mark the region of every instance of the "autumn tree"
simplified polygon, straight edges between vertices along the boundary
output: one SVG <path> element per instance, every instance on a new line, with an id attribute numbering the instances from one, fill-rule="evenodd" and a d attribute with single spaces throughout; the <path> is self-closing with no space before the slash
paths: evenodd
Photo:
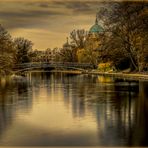
<path id="1" fill-rule="evenodd" d="M 70 47 L 65 47 L 61 48 L 59 53 L 60 59 L 60 61 L 65 62 L 76 62 L 77 60 L 75 49 L 73 47 L 69 46 Z"/>
<path id="2" fill-rule="evenodd" d="M 19 38 L 14 39 L 15 47 L 16 50 L 15 61 L 17 64 L 29 62 L 30 60 L 30 54 L 32 50 L 32 46 L 33 44 L 30 40 L 22 38 L 23 37 L 19 37 Z"/>
<path id="3" fill-rule="evenodd" d="M 77 29 L 79 30 L 74 30 L 71 32 L 70 33 L 69 38 L 70 36 L 70 40 L 69 42 L 67 37 L 67 41 L 60 50 L 59 49 L 57 56 L 58 54 L 58 60 L 62 61 L 63 62 L 77 62 L 78 60 L 77 52 L 82 49 L 83 49 L 85 45 L 86 35 L 87 37 L 87 32 L 83 29 Z"/>
<path id="4" fill-rule="evenodd" d="M 97 58 L 98 60 L 98 52 L 97 51 L 93 51 L 91 48 L 87 47 L 87 48 L 82 49 L 78 51 L 77 56 L 78 54 L 78 61 L 81 63 L 87 63 L 92 64 L 93 68 L 97 68 L 98 62 Z"/>
<path id="5" fill-rule="evenodd" d="M 5 28 L 3 28 L 0 24 L 0 75 L 5 75 L 11 73 L 14 63 L 14 59 L 15 51 L 13 42 L 11 36 Z"/>
<path id="6" fill-rule="evenodd" d="M 72 41 L 71 40 L 71 44 L 73 44 L 76 48 L 80 49 L 84 48 L 86 36 L 87 36 L 87 31 L 86 31 L 83 29 L 77 29 L 79 30 L 74 30 L 70 33 L 70 37 Z"/>
<path id="7" fill-rule="evenodd" d="M 109 3 L 110 9 L 106 8 L 108 7 L 101 8 L 98 14 L 99 18 L 101 19 L 104 24 L 106 31 L 110 33 L 110 39 L 108 43 L 108 51 L 111 50 L 113 54 L 111 56 L 118 50 L 122 53 L 121 55 L 121 61 L 125 60 L 130 61 L 130 64 L 131 70 L 141 71 L 143 68 L 142 69 L 142 64 L 144 61 L 143 54 L 145 49 L 146 49 L 147 31 L 147 13 L 147 3 L 141 2 L 131 2 L 128 1 L 124 2 L 111 2 Z"/>

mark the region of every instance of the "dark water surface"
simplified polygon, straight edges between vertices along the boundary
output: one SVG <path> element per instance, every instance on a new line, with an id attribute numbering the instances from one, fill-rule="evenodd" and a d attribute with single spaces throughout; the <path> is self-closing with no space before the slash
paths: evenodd
<path id="1" fill-rule="evenodd" d="M 126 81 L 100 76 L 79 75 L 42 73 L 33 73 L 22 80 L 12 80 L 6 81 L 2 79 L 0 85 L 0 146 L 148 146 L 148 82 L 136 81 Z"/>

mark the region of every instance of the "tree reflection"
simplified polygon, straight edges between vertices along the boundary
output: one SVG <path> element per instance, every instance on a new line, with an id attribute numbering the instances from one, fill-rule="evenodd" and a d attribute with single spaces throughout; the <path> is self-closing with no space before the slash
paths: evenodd
<path id="1" fill-rule="evenodd" d="M 68 110 L 72 117 L 72 119 L 83 119 L 84 122 L 88 116 L 92 116 L 96 126 L 96 131 L 98 140 L 95 144 L 92 143 L 93 146 L 97 145 L 102 146 L 147 146 L 148 130 L 147 126 L 148 124 L 148 95 L 147 91 L 148 87 L 148 83 L 140 81 L 130 81 L 101 76 L 81 75 L 75 75 L 59 73 L 32 73 L 28 80 L 22 82 L 14 81 L 9 81 L 0 85 L 0 128 L 0 136 L 4 130 L 8 128 L 8 125 L 12 124 L 13 120 L 16 115 L 17 109 L 21 109 L 23 111 L 30 109 L 35 102 L 31 99 L 35 99 L 35 101 L 45 101 L 41 99 L 46 99 L 46 102 L 48 104 L 47 100 L 54 105 L 58 102 L 63 102 L 61 103 Z M 81 138 L 79 142 L 81 143 Z"/>
<path id="2" fill-rule="evenodd" d="M 104 146 L 133 146 L 131 145 L 140 146 L 147 145 L 146 139 L 147 137 L 146 133 L 147 129 L 146 127 L 147 123 L 148 109 L 148 104 L 146 99 L 148 95 L 146 92 L 146 85 L 138 81 L 134 81 L 118 79 L 115 79 L 107 77 L 84 75 L 73 75 L 58 74 L 50 76 L 54 77 L 51 83 L 55 85 L 54 93 L 56 93 L 57 85 L 62 90 L 64 97 L 64 101 L 67 107 L 71 107 L 74 119 L 75 117 L 84 118 L 90 111 L 96 118 L 98 129 L 98 138 L 100 142 L 99 145 Z"/>
<path id="3" fill-rule="evenodd" d="M 115 80 L 113 84 L 109 89 L 110 90 L 112 90 L 110 95 L 106 95 L 105 100 L 106 98 L 107 102 L 104 106 L 104 107 L 100 109 L 100 107 L 97 108 L 97 114 L 100 114 L 100 110 L 104 110 L 103 114 L 101 118 L 97 118 L 98 122 L 98 123 L 103 122 L 101 125 L 99 123 L 99 128 L 101 128 L 102 133 L 99 133 L 99 138 L 102 139 L 101 144 L 105 146 L 108 145 L 118 146 L 129 145 L 129 141 L 127 141 L 127 139 L 129 140 L 130 138 L 130 134 L 133 127 L 134 119 L 134 99 L 137 95 L 137 90 L 138 84 L 134 84 L 133 82 L 123 81 L 117 81 Z M 108 142 L 107 143 L 105 142 L 106 138 Z"/>
<path id="4" fill-rule="evenodd" d="M 12 124 L 14 117 L 15 119 L 17 109 L 20 109 L 25 111 L 31 108 L 32 102 L 31 104 L 32 93 L 29 91 L 31 88 L 27 82 L 28 81 L 21 81 L 9 80 L 11 79 L 7 80 L 1 81 L 0 86 L 0 135 Z"/>
<path id="5" fill-rule="evenodd" d="M 129 146 L 134 144 L 133 141 L 137 141 L 135 145 L 145 145 L 146 140 L 146 136 L 140 134 L 143 142 L 139 144 L 137 139 L 133 139 L 133 135 L 135 136 L 134 132 L 135 128 L 135 123 L 140 123 L 135 120 L 146 122 L 147 120 L 146 101 L 142 104 L 145 106 L 140 106 L 141 103 L 137 103 L 137 99 L 138 100 L 142 101 L 141 97 L 138 92 L 142 93 L 141 89 L 145 90 L 141 86 L 138 81 L 128 81 L 118 79 L 106 78 L 108 79 L 102 78 L 98 79 L 95 75 L 94 77 L 88 75 L 84 75 L 86 76 L 63 77 L 62 82 L 67 91 L 64 91 L 65 98 L 67 98 L 67 102 L 72 104 L 72 109 L 74 117 L 79 117 L 83 118 L 86 114 L 85 115 L 86 110 L 93 112 L 96 116 L 98 127 L 99 134 L 98 137 L 101 142 L 99 143 L 103 146 L 109 145 L 114 146 L 122 146 L 124 145 Z M 137 108 L 139 113 L 145 119 L 137 119 Z M 141 131 L 142 127 L 139 127 L 139 131 Z M 94 104 L 96 108 L 94 113 Z M 143 109 L 140 113 L 139 109 Z M 145 91 L 142 92 L 145 94 Z M 142 115 L 142 111 L 144 112 Z M 108 141 L 106 144 L 106 140 Z M 139 106 L 135 105 L 138 104 Z M 144 98 L 145 101 L 145 97 Z"/>
<path id="6" fill-rule="evenodd" d="M 132 144 L 135 146 L 148 146 L 148 126 L 147 128 L 148 122 L 148 91 L 147 93 L 148 87 L 148 82 L 144 82 L 140 81 L 139 84 L 139 96 L 136 100 L 135 107 L 135 123 L 133 132 L 132 137 Z"/>

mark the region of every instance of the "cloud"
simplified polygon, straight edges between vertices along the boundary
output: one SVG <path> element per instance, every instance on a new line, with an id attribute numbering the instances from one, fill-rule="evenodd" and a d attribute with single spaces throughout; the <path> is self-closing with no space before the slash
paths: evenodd
<path id="1" fill-rule="evenodd" d="M 39 5 L 39 6 L 45 8 L 49 8 L 49 4 L 47 3 L 42 3 L 40 4 Z"/>
<path id="2" fill-rule="evenodd" d="M 77 11 L 81 12 L 83 11 L 87 12 L 92 10 L 90 6 L 91 5 L 86 4 L 88 3 L 78 2 L 74 2 L 70 3 L 67 3 L 66 6 L 67 8 L 72 9 L 74 10 L 72 11 L 79 12 Z"/>
<path id="3" fill-rule="evenodd" d="M 98 8 L 102 3 L 103 2 L 98 1 L 94 0 L 96 1 L 91 0 L 93 1 L 86 0 L 84 1 L 80 1 L 73 0 L 69 1 L 65 1 L 67 2 L 63 1 L 53 1 L 52 3 L 55 5 L 59 5 L 64 7 L 72 11 L 74 13 L 72 14 L 79 13 L 83 13 L 87 14 L 90 13 L 94 13 L 94 11 L 96 12 Z"/>
<path id="4" fill-rule="evenodd" d="M 55 17 L 56 19 L 57 15 L 58 17 L 62 17 L 65 15 L 67 15 L 67 13 L 61 9 L 53 9 L 55 8 L 48 9 L 40 8 L 43 6 L 37 6 L 41 3 L 26 3 L 28 2 L 17 4 L 19 3 L 8 3 L 10 4 L 2 3 L 0 1 L 0 22 L 3 22 L 6 27 L 10 29 L 14 29 L 19 27 L 20 28 L 24 27 L 27 28 L 30 26 L 31 28 L 33 27 L 37 27 L 43 25 L 44 27 L 44 23 L 47 23 L 46 19 L 47 21 L 48 19 L 48 24 L 51 24 Z"/>
<path id="5" fill-rule="evenodd" d="M 23 36 L 32 40 L 33 40 L 35 49 L 36 48 L 40 48 L 45 49 L 49 47 L 53 48 L 53 47 L 58 45 L 60 48 L 60 43 L 62 47 L 62 45 L 65 40 L 65 39 L 73 29 L 81 29 L 79 28 L 89 29 L 90 26 L 93 25 L 95 19 L 95 15 L 97 11 L 97 9 L 100 5 L 99 1 L 93 1 L 85 0 L 81 1 L 69 0 L 64 1 L 60 0 L 32 0 L 28 1 L 28 0 L 24 1 L 18 0 L 9 0 L 9 4 L 7 0 L 0 0 L 0 22 L 12 35 L 17 36 Z"/>
<path id="6" fill-rule="evenodd" d="M 3 18 L 1 17 L 13 18 L 11 17 L 16 18 L 31 18 L 45 16 L 61 15 L 64 15 L 60 12 L 53 11 L 47 10 L 49 11 L 45 10 L 44 11 L 42 10 L 27 10 L 26 12 L 20 11 L 13 12 L 15 11 L 11 12 L 12 11 L 2 12 L 0 10 L 0 17 Z"/>

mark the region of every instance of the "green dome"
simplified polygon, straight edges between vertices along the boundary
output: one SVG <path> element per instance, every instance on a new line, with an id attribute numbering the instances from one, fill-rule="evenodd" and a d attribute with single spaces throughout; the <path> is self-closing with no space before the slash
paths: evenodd
<path id="1" fill-rule="evenodd" d="M 104 32 L 103 28 L 99 25 L 97 24 L 96 24 L 92 26 L 89 31 L 91 33 L 99 33 Z"/>
<path id="2" fill-rule="evenodd" d="M 100 33 L 104 32 L 104 30 L 99 24 L 98 26 L 98 21 L 96 16 L 96 20 L 94 25 L 90 28 L 89 33 Z"/>

